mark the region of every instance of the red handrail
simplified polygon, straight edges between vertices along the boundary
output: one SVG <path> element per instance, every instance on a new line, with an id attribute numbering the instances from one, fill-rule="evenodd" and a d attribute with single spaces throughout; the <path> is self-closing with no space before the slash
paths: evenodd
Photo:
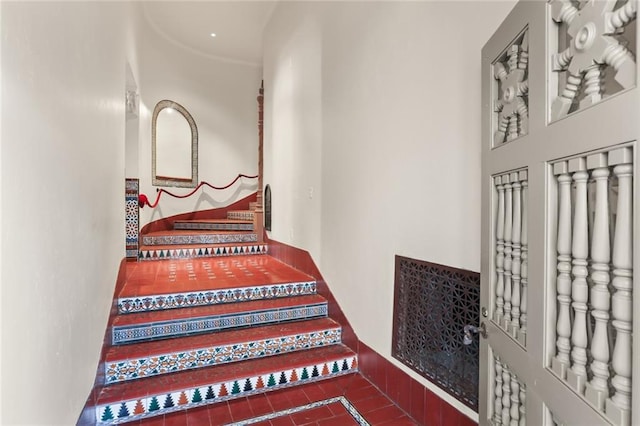
<path id="1" fill-rule="evenodd" d="M 148 197 L 144 194 L 139 194 L 139 204 L 140 208 L 144 208 L 145 204 L 146 205 L 154 209 L 158 204 L 162 193 L 165 193 L 175 198 L 185 198 L 189 197 L 195 193 L 204 185 L 205 185 L 213 189 L 220 190 L 228 188 L 231 186 L 241 178 L 246 178 L 253 179 L 258 177 L 258 175 L 254 175 L 252 176 L 243 174 L 239 174 L 232 182 L 227 185 L 221 187 L 217 187 L 210 184 L 204 181 L 200 182 L 197 187 L 193 189 L 190 193 L 183 195 L 174 194 L 164 189 L 158 189 L 157 192 L 158 192 L 157 197 L 154 203 L 152 204 L 149 202 Z"/>

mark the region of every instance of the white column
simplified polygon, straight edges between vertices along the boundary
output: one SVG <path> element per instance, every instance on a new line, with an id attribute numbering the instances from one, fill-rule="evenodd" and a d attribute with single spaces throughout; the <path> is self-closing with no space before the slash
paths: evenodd
<path id="1" fill-rule="evenodd" d="M 505 226 L 504 231 L 505 249 L 504 272 L 504 320 L 502 324 L 503 328 L 508 329 L 511 322 L 512 273 L 512 253 L 513 249 L 511 240 L 512 236 L 513 210 L 513 198 L 512 185 L 508 175 L 503 175 L 503 181 L 505 189 Z"/>
<path id="2" fill-rule="evenodd" d="M 495 302 L 494 321 L 499 324 L 501 323 L 504 313 L 504 301 L 503 297 L 504 293 L 504 218 L 505 212 L 504 187 L 501 176 L 495 178 L 495 182 L 498 193 L 498 202 L 496 228 L 496 275 Z"/>
<path id="3" fill-rule="evenodd" d="M 510 415 L 511 419 L 510 422 L 510 426 L 518 426 L 520 418 L 520 385 L 515 375 L 512 375 L 511 382 L 511 404 Z"/>
<path id="4" fill-rule="evenodd" d="M 571 178 L 568 172 L 568 162 L 562 162 L 554 165 L 554 174 L 559 175 L 557 179 L 558 185 L 558 209 L 557 246 L 557 272 L 556 286 L 558 306 L 558 312 L 556 322 L 556 330 L 557 336 L 556 347 L 557 351 L 552 363 L 553 370 L 562 378 L 566 378 L 566 372 L 570 365 L 569 353 L 571 348 L 570 338 L 571 332 L 570 306 L 571 300 L 571 238 Z"/>
<path id="5" fill-rule="evenodd" d="M 503 366 L 503 370 L 502 375 L 503 385 L 502 408 L 502 425 L 510 425 L 511 399 L 511 375 L 505 364 Z"/>
<path id="6" fill-rule="evenodd" d="M 520 386 L 520 407 L 519 422 L 519 426 L 525 426 L 526 424 L 526 398 L 525 385 L 521 383 Z"/>
<path id="7" fill-rule="evenodd" d="M 494 425 L 502 425 L 502 372 L 503 368 L 499 358 L 495 357 L 495 372 L 494 395 L 494 400 L 493 415 L 492 419 Z"/>
<path id="8" fill-rule="evenodd" d="M 522 253 L 521 278 L 520 327 L 520 332 L 518 339 L 522 345 L 526 345 L 527 320 L 527 302 L 528 280 L 528 214 L 527 210 L 528 194 L 528 181 L 527 172 L 521 172 L 522 181 L 522 232 L 521 239 Z"/>
<path id="9" fill-rule="evenodd" d="M 632 387 L 631 378 L 632 354 L 631 344 L 632 322 L 633 257 L 632 194 L 633 166 L 631 162 L 632 153 L 629 147 L 609 153 L 609 165 L 617 164 L 613 170 L 614 174 L 618 179 L 618 197 L 612 259 L 613 267 L 613 276 L 612 285 L 615 290 L 612 299 L 612 324 L 616 331 L 616 337 L 613 350 L 612 363 L 612 379 L 613 395 L 606 402 L 606 415 L 618 425 L 629 425 L 631 413 L 631 391 Z"/>
<path id="10" fill-rule="evenodd" d="M 588 342 L 587 335 L 588 285 L 586 280 L 588 273 L 587 265 L 588 247 L 588 223 L 587 188 L 588 174 L 586 170 L 586 162 L 584 158 L 569 161 L 569 168 L 574 171 L 573 178 L 576 186 L 575 193 L 575 202 L 573 224 L 573 233 L 572 248 L 573 264 L 572 273 L 574 278 L 572 284 L 572 306 L 574 313 L 574 319 L 571 334 L 571 341 L 572 345 L 571 356 L 572 365 L 567 375 L 568 382 L 582 395 L 587 378 L 587 346 Z"/>
<path id="11" fill-rule="evenodd" d="M 590 350 L 593 360 L 590 366 L 593 376 L 586 389 L 585 395 L 599 410 L 603 410 L 605 401 L 608 396 L 609 362 L 610 354 L 608 328 L 610 302 L 609 285 L 610 242 L 609 237 L 609 204 L 608 200 L 609 186 L 609 173 L 606 154 L 599 154 L 587 157 L 587 165 L 589 169 L 593 169 L 592 176 L 595 180 L 595 213 L 593 223 L 591 250 L 591 280 L 593 284 L 591 295 L 592 316 L 595 322 L 595 326 L 591 341 Z"/>
<path id="12" fill-rule="evenodd" d="M 512 271 L 511 314 L 512 316 L 510 333 L 517 338 L 517 334 L 520 328 L 520 304 L 521 292 L 520 283 L 521 279 L 520 275 L 521 267 L 521 248 L 520 244 L 521 232 L 521 184 L 519 178 L 518 173 L 513 173 L 510 178 L 514 182 L 512 186 L 513 190 L 513 210 L 512 245 L 513 249 L 512 254 Z"/>

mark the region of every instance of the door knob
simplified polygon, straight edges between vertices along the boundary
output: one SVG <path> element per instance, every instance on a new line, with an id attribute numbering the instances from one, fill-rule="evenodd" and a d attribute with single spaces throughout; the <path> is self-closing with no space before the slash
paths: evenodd
<path id="1" fill-rule="evenodd" d="M 481 322 L 479 327 L 474 326 L 469 324 L 465 325 L 463 331 L 464 329 L 463 345 L 470 345 L 473 341 L 473 334 L 480 334 L 483 338 L 487 337 L 486 327 L 484 322 Z"/>

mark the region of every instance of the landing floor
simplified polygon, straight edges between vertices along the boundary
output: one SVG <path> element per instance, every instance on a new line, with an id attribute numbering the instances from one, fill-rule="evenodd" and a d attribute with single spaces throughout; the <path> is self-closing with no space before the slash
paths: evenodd
<path id="1" fill-rule="evenodd" d="M 400 426 L 417 424 L 366 379 L 357 373 L 339 378 L 261 394 L 168 414 L 162 417 L 149 418 L 127 424 L 143 426 L 214 426 L 231 425 L 236 426 L 245 425 L 268 426 L 338 426 L 377 425 Z"/>
<path id="2" fill-rule="evenodd" d="M 150 295 L 233 288 L 285 283 L 314 281 L 313 278 L 289 266 L 268 255 L 254 255 L 252 256 L 233 256 L 221 258 L 199 258 L 179 260 L 166 260 L 159 262 L 133 262 L 127 265 L 127 280 L 118 294 L 120 298 Z"/>

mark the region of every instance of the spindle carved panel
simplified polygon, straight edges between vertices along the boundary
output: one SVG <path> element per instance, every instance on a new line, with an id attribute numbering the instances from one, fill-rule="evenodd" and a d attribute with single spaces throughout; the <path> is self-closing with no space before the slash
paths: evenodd
<path id="1" fill-rule="evenodd" d="M 513 425 L 526 426 L 526 385 L 519 380 L 515 373 L 508 364 L 498 356 L 494 355 L 491 370 L 493 374 L 492 389 L 492 398 L 488 398 L 492 403 L 489 409 L 491 423 L 495 425 Z"/>
<path id="2" fill-rule="evenodd" d="M 495 249 L 493 253 L 495 274 L 491 277 L 493 285 L 492 320 L 512 337 L 525 347 L 526 342 L 528 311 L 527 303 L 528 283 L 528 176 L 526 169 L 504 173 L 494 176 L 494 196 L 496 200 L 496 209 L 493 216 Z"/>
<path id="3" fill-rule="evenodd" d="M 480 277 L 477 273 L 404 257 L 396 256 L 393 337 L 392 355 L 401 362 L 428 379 L 471 408 L 477 411 L 478 381 L 478 340 L 474 339 L 470 345 L 463 345 L 463 327 L 468 324 L 477 325 L 479 313 Z"/>
<path id="4" fill-rule="evenodd" d="M 549 32 L 550 88 L 551 93 L 550 106 L 550 120 L 554 121 L 574 112 L 592 105 L 636 85 L 636 0 L 619 1 L 613 0 L 586 1 L 564 0 L 551 0 L 548 5 L 550 12 Z"/>
<path id="5" fill-rule="evenodd" d="M 529 53 L 528 32 L 526 28 L 493 63 L 494 85 L 494 147 L 511 141 L 528 133 L 529 112 L 528 107 L 528 63 Z"/>
<path id="6" fill-rule="evenodd" d="M 552 187 L 550 193 L 554 194 L 550 204 L 555 207 L 551 215 L 556 221 L 551 228 L 557 230 L 552 240 L 556 243 L 556 274 L 551 285 L 557 306 L 554 322 L 547 330 L 555 333 L 555 348 L 551 361 L 551 370 L 572 389 L 616 425 L 628 425 L 631 418 L 632 314 L 633 266 L 633 146 L 626 146 L 569 158 L 552 163 Z"/>

